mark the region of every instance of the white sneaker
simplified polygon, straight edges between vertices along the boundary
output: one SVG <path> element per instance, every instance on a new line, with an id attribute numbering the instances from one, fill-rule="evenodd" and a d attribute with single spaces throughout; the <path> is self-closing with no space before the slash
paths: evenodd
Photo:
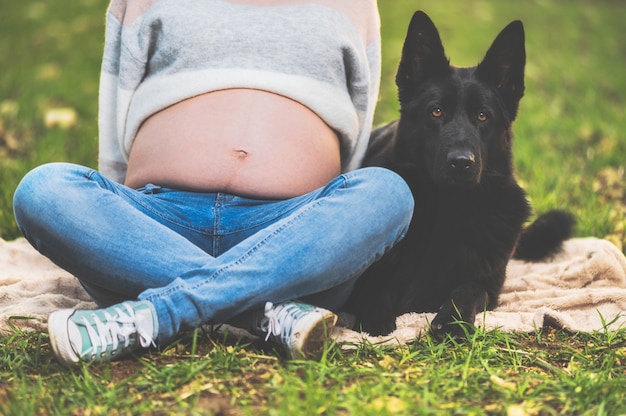
<path id="1" fill-rule="evenodd" d="M 75 310 L 67 309 L 54 312 L 48 318 L 48 329 L 51 345 L 59 361 L 66 366 L 70 366 L 80 361 L 89 362 L 102 362 L 114 360 L 141 348 L 147 348 L 155 345 L 154 340 L 158 330 L 156 313 L 152 304 L 146 301 L 140 301 L 134 302 L 128 301 L 105 309 L 93 310 Z"/>
<path id="2" fill-rule="evenodd" d="M 265 315 L 261 322 L 261 330 L 267 333 L 266 340 L 271 339 L 278 344 L 283 345 L 291 358 L 307 358 L 315 356 L 323 349 L 324 343 L 337 321 L 337 315 L 328 310 L 299 302 L 287 302 L 275 305 L 268 301 L 265 306 Z"/>

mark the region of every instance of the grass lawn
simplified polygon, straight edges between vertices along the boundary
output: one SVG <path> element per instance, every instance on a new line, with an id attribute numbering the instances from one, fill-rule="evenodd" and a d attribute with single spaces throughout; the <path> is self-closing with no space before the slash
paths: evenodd
<path id="1" fill-rule="evenodd" d="M 609 415 L 626 414 L 626 331 L 577 334 L 546 330 L 528 335 L 479 330 L 469 341 L 436 343 L 427 336 L 401 348 L 359 344 L 350 350 L 329 344 L 320 361 L 289 361 L 257 345 L 200 332 L 192 333 L 163 351 L 110 364 L 66 370 L 55 362 L 45 333 L 25 333 L 16 329 L 12 335 L 0 338 L 0 415 L 60 414 L 278 414 L 347 414 L 370 415 L 401 414 L 497 414 L 520 415 L 566 414 Z M 577 235 L 607 238 L 624 251 L 626 200 L 624 176 L 626 133 L 626 45 L 622 28 L 626 7 L 620 0 L 527 0 L 509 3 L 498 0 L 431 2 L 400 0 L 379 0 L 383 27 L 383 79 L 376 120 L 379 124 L 397 117 L 396 89 L 393 80 L 408 21 L 416 8 L 423 8 L 438 26 L 451 63 L 461 66 L 477 64 L 498 32 L 513 19 L 524 21 L 527 39 L 527 88 L 515 126 L 515 158 L 518 176 L 528 192 L 538 213 L 554 207 L 571 210 L 578 219 Z M 28 170 L 47 161 L 68 161 L 95 167 L 97 152 L 97 94 L 106 2 L 99 0 L 72 0 L 57 8 L 54 3 L 34 0 L 0 3 L 0 236 L 8 240 L 20 236 L 13 219 L 11 201 L 14 188 Z"/>

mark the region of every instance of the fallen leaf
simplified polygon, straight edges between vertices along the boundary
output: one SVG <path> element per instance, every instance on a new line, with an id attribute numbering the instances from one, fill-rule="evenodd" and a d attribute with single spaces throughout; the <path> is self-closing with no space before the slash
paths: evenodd
<path id="1" fill-rule="evenodd" d="M 55 108 L 48 110 L 45 114 L 45 127 L 50 128 L 58 127 L 63 129 L 67 129 L 76 125 L 77 121 L 77 113 L 73 108 L 65 107 Z"/>

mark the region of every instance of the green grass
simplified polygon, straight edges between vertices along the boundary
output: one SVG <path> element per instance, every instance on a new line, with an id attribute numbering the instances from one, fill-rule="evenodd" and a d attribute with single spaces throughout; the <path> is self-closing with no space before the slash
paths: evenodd
<path id="1" fill-rule="evenodd" d="M 331 344 L 320 361 L 286 361 L 256 345 L 199 333 L 191 334 L 166 350 L 111 364 L 65 370 L 54 360 L 46 333 L 16 331 L 0 339 L 0 415 L 60 414 L 294 414 L 348 414 L 369 415 L 402 414 L 503 414 L 518 415 L 561 414 L 610 415 L 626 414 L 626 335 L 625 331 L 576 334 L 546 330 L 526 335 L 480 330 L 466 342 L 437 343 L 427 337 L 403 347 L 359 345 L 347 350 Z M 515 152 L 517 173 L 538 212 L 557 207 L 569 209 L 578 217 L 577 235 L 607 238 L 624 248 L 626 201 L 624 180 L 626 79 L 623 75 L 626 57 L 622 26 L 626 9 L 619 0 L 546 0 L 507 2 L 497 0 L 432 2 L 380 0 L 383 28 L 383 79 L 376 123 L 382 123 L 398 116 L 393 79 L 407 25 L 414 10 L 421 6 L 437 24 L 452 63 L 461 66 L 474 65 L 481 59 L 496 34 L 511 20 L 522 19 L 527 33 L 527 90 L 515 128 Z M 97 89 L 103 38 L 105 1 L 75 0 L 61 6 L 42 1 L 2 2 L 0 12 L 0 236 L 8 240 L 19 236 L 10 207 L 14 188 L 28 170 L 47 161 L 65 161 L 97 166 Z M 77 122 L 68 128 L 46 126 L 45 115 L 54 108 L 74 109 Z"/>
<path id="2" fill-rule="evenodd" d="M 325 414 L 370 415 L 405 414 L 516 414 L 527 415 L 552 414 L 617 415 L 626 412 L 626 333 L 569 334 L 551 331 L 528 334 L 510 334 L 478 330 L 468 341 L 438 343 L 428 337 L 402 347 L 387 347 L 364 344 L 346 350 L 330 344 L 320 361 L 287 361 L 279 359 L 274 352 L 216 337 L 191 334 L 167 351 L 105 365 L 84 366 L 69 371 L 60 367 L 52 356 L 45 335 L 38 333 L 23 334 L 18 332 L 0 345 L 0 415 L 46 414 L 235 414 L 302 415 Z"/>

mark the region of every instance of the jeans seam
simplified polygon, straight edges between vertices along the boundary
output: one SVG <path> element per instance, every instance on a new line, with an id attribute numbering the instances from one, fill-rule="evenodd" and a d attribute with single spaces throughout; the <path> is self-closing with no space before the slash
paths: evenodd
<path id="1" fill-rule="evenodd" d="M 220 229 L 222 210 L 223 204 L 223 200 L 220 193 L 216 194 L 215 202 L 212 207 L 213 213 L 213 227 L 212 231 L 213 247 L 213 255 L 216 256 L 220 249 L 219 245 L 220 245 L 221 236 Z"/>

